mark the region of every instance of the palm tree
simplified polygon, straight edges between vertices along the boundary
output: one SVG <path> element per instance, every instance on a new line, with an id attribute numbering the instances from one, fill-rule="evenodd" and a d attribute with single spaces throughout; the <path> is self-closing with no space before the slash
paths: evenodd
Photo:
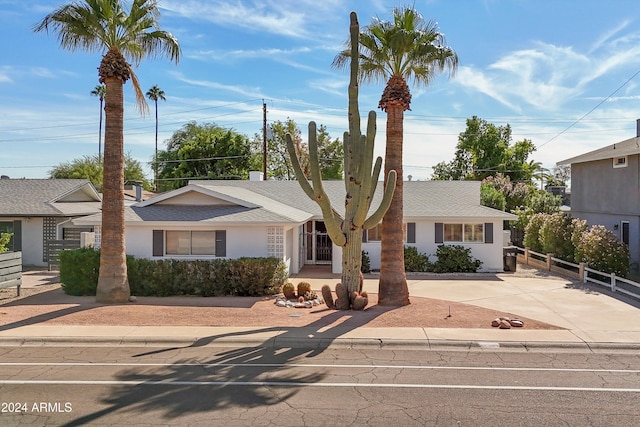
<path id="1" fill-rule="evenodd" d="M 61 6 L 32 27 L 35 32 L 56 32 L 61 48 L 72 51 L 102 52 L 103 56 L 98 70 L 99 82 L 105 85 L 105 136 L 100 266 L 96 302 L 119 303 L 129 301 L 130 291 L 127 274 L 124 230 L 124 156 L 123 117 L 124 103 L 123 86 L 131 78 L 139 110 L 144 114 L 148 109 L 144 96 L 130 62 L 137 66 L 143 60 L 150 56 L 164 55 L 177 63 L 180 55 L 179 44 L 172 34 L 160 29 L 158 23 L 159 13 L 157 0 L 130 0 L 131 7 L 128 13 L 124 8 L 122 0 L 84 0 Z"/>
<path id="2" fill-rule="evenodd" d="M 411 79 L 417 84 L 428 86 L 440 72 L 448 70 L 451 77 L 457 69 L 458 57 L 454 50 L 446 45 L 444 36 L 438 29 L 437 23 L 432 21 L 426 22 L 414 8 L 406 7 L 393 9 L 393 22 L 383 21 L 377 18 L 360 33 L 360 76 L 364 82 L 381 80 L 387 82 L 378 107 L 387 113 L 386 133 L 385 178 L 391 170 L 396 170 L 399 178 L 396 182 L 396 187 L 391 206 L 382 220 L 381 265 L 379 284 L 379 305 L 398 306 L 409 304 L 409 295 L 404 267 L 403 197 L 403 124 L 404 112 L 410 108 L 411 95 L 406 81 Z M 350 47 L 337 54 L 332 64 L 335 68 L 343 68 L 347 65 L 350 55 Z"/>
<path id="3" fill-rule="evenodd" d="M 100 163 L 102 160 L 102 154 L 101 150 L 102 142 L 101 137 L 102 139 L 102 131 L 103 109 L 103 105 L 106 92 L 106 88 L 104 84 L 99 84 L 89 93 L 93 96 L 99 97 L 100 104 L 99 135 L 99 146 L 98 159 Z"/>
<path id="4" fill-rule="evenodd" d="M 155 143 L 154 166 L 154 191 L 158 189 L 157 183 L 158 165 L 157 161 L 158 149 L 158 99 L 166 101 L 165 95 L 164 91 L 160 89 L 157 85 L 155 85 L 149 89 L 146 94 L 147 98 L 154 101 L 155 107 Z"/>

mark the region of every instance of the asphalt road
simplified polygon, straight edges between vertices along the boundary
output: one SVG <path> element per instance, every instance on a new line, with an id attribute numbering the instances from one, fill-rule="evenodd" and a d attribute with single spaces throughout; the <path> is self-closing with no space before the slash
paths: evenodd
<path id="1" fill-rule="evenodd" d="M 183 348 L 71 347 L 0 347 L 0 425 L 70 426 L 74 425 L 225 426 L 605 426 L 640 426 L 640 354 L 624 353 L 494 351 L 341 349 L 333 348 L 319 350 L 301 349 L 194 347 Z"/>

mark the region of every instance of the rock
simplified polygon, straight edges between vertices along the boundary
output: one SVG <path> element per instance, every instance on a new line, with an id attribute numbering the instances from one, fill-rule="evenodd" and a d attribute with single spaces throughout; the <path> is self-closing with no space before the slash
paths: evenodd
<path id="1" fill-rule="evenodd" d="M 129 297 L 129 301 L 131 302 L 135 302 L 137 301 L 137 297 L 132 295 Z"/>
<path id="2" fill-rule="evenodd" d="M 284 300 L 276 300 L 276 305 L 279 307 L 286 307 L 286 301 Z"/>
<path id="3" fill-rule="evenodd" d="M 491 324 L 492 327 L 499 327 L 500 323 L 500 319 L 498 318 L 497 318 L 493 320 Z"/>
<path id="4" fill-rule="evenodd" d="M 509 323 L 510 323 L 511 326 L 516 327 L 522 327 L 524 326 L 524 322 L 522 320 L 518 319 L 511 319 Z"/>
<path id="5" fill-rule="evenodd" d="M 510 329 L 511 327 L 511 325 L 509 321 L 505 320 L 501 320 L 499 325 L 499 329 Z"/>

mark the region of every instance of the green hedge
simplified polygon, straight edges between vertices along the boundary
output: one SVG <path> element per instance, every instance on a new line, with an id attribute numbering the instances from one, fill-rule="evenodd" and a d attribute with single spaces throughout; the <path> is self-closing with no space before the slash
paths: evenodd
<path id="1" fill-rule="evenodd" d="M 136 259 L 128 255 L 127 260 L 128 278 L 132 296 L 166 296 L 187 295 L 210 296 L 260 296 L 276 294 L 287 279 L 286 268 L 283 262 L 276 258 L 250 258 L 203 260 L 190 261 L 170 259 L 160 260 Z M 64 250 L 60 255 L 60 278 L 64 292 L 71 295 L 96 295 L 100 258 L 100 252 L 92 249 Z"/>

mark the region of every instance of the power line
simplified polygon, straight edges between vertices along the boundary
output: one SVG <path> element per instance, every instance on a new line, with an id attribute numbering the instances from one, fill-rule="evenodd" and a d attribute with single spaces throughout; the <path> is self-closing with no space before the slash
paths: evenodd
<path id="1" fill-rule="evenodd" d="M 640 70 L 638 70 L 629 78 L 621 85 L 605 98 L 603 99 L 596 105 L 590 110 L 578 119 L 572 123 L 566 128 L 562 131 L 544 143 L 536 148 L 540 148 L 554 140 L 563 134 L 583 119 L 590 114 L 599 107 L 616 93 L 630 82 L 634 78 L 639 74 L 640 74 Z"/>

